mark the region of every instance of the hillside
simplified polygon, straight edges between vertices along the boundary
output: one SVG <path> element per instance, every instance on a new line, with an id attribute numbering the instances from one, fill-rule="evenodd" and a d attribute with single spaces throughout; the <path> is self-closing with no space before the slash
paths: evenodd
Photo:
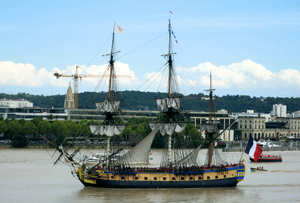
<path id="1" fill-rule="evenodd" d="M 300 98 L 293 98 L 268 97 L 264 98 L 252 97 L 244 95 L 228 95 L 224 96 L 214 96 L 214 110 L 224 109 L 231 113 L 234 112 L 245 112 L 248 110 L 253 110 L 260 113 L 270 113 L 273 104 L 280 104 L 287 105 L 287 109 L 288 113 L 300 110 Z M 137 110 L 143 107 L 148 107 L 149 110 L 156 110 L 156 103 L 154 99 L 156 97 L 162 97 L 166 95 L 163 93 L 146 92 L 132 91 L 122 91 L 120 97 L 124 101 L 121 106 L 122 109 Z M 39 95 L 33 95 L 26 93 L 19 93 L 15 95 L 0 93 L 0 99 L 6 98 L 7 99 L 25 99 L 33 103 L 34 106 L 51 108 L 52 107 L 57 108 L 61 108 L 63 107 L 65 95 L 53 95 L 49 96 Z M 199 111 L 209 111 L 209 101 L 201 99 L 204 95 L 202 94 L 191 94 L 182 97 L 182 103 L 184 110 Z M 91 109 L 95 108 L 93 101 L 103 100 L 108 95 L 104 93 L 100 94 L 100 93 L 85 92 L 83 93 L 79 93 L 79 108 Z"/>

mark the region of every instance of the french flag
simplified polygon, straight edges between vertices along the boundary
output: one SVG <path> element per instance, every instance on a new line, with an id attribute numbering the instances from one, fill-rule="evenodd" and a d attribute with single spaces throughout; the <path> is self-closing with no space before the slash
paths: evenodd
<path id="1" fill-rule="evenodd" d="M 250 157 L 254 159 L 255 162 L 257 162 L 259 158 L 263 151 L 262 150 L 255 140 L 254 141 L 251 135 L 249 136 L 251 137 L 249 137 L 247 146 L 245 150 L 245 153 L 249 155 Z"/>

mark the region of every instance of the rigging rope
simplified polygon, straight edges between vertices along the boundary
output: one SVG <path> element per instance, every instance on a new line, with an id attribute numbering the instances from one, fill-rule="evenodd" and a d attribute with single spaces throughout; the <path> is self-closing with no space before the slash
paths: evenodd
<path id="1" fill-rule="evenodd" d="M 158 39 L 166 34 L 165 32 L 164 34 L 163 34 L 152 40 L 148 42 L 143 45 L 139 46 L 139 47 L 123 55 L 118 58 L 115 59 L 117 60 L 135 51 L 148 44 Z"/>

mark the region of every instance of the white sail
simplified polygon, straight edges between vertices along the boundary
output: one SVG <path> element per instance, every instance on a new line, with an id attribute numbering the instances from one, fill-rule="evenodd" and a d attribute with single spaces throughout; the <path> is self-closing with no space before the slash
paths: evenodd
<path id="1" fill-rule="evenodd" d="M 126 163 L 133 164 L 140 164 L 144 163 L 144 164 L 149 162 L 149 152 L 155 135 L 158 130 L 157 128 L 150 133 L 139 143 L 133 148 L 121 157 L 118 160 L 119 164 L 128 164 Z"/>
<path id="2" fill-rule="evenodd" d="M 162 135 L 169 134 L 167 135 L 171 135 L 175 132 L 179 133 L 183 131 L 186 125 L 186 123 L 149 123 L 150 128 L 153 130 L 156 128 L 158 128 L 158 129 Z"/>
<path id="3" fill-rule="evenodd" d="M 211 133 L 216 133 L 218 132 L 218 128 L 216 124 L 204 124 L 200 125 L 200 131 L 203 132 L 205 131 Z"/>
<path id="4" fill-rule="evenodd" d="M 103 135 L 109 136 L 120 135 L 125 129 L 126 125 L 118 125 L 114 124 L 116 125 L 90 125 L 90 129 L 92 133 L 98 135 L 98 134 Z"/>
<path id="5" fill-rule="evenodd" d="M 160 111 L 164 111 L 171 107 L 178 110 L 180 109 L 180 97 L 166 97 L 164 98 L 156 98 L 157 107 Z"/>
<path id="6" fill-rule="evenodd" d="M 158 98 L 156 99 L 157 107 L 160 111 L 163 111 L 167 109 L 165 98 Z"/>
<path id="7" fill-rule="evenodd" d="M 190 153 L 183 157 L 178 159 L 179 160 L 175 161 L 175 165 L 184 165 L 188 166 L 195 165 L 197 160 L 198 155 L 201 147 L 201 145 L 200 145 L 192 151 Z"/>
<path id="8" fill-rule="evenodd" d="M 113 112 L 118 110 L 120 105 L 120 100 L 108 101 L 106 98 L 106 100 L 98 102 L 95 102 L 95 104 L 97 108 L 97 110 L 99 110 L 105 112 Z"/>
<path id="9" fill-rule="evenodd" d="M 169 108 L 172 107 L 175 109 L 178 109 L 176 110 L 180 109 L 180 98 L 178 97 L 174 97 L 168 98 L 167 96 L 166 100 L 167 98 L 167 104 Z"/>

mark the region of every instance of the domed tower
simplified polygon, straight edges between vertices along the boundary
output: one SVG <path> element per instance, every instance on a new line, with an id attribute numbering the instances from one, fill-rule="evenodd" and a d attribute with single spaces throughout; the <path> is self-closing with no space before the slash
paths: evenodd
<path id="1" fill-rule="evenodd" d="M 69 87 L 68 88 L 66 96 L 65 94 L 64 108 L 74 108 L 74 96 L 72 92 L 71 83 L 69 83 Z"/>

